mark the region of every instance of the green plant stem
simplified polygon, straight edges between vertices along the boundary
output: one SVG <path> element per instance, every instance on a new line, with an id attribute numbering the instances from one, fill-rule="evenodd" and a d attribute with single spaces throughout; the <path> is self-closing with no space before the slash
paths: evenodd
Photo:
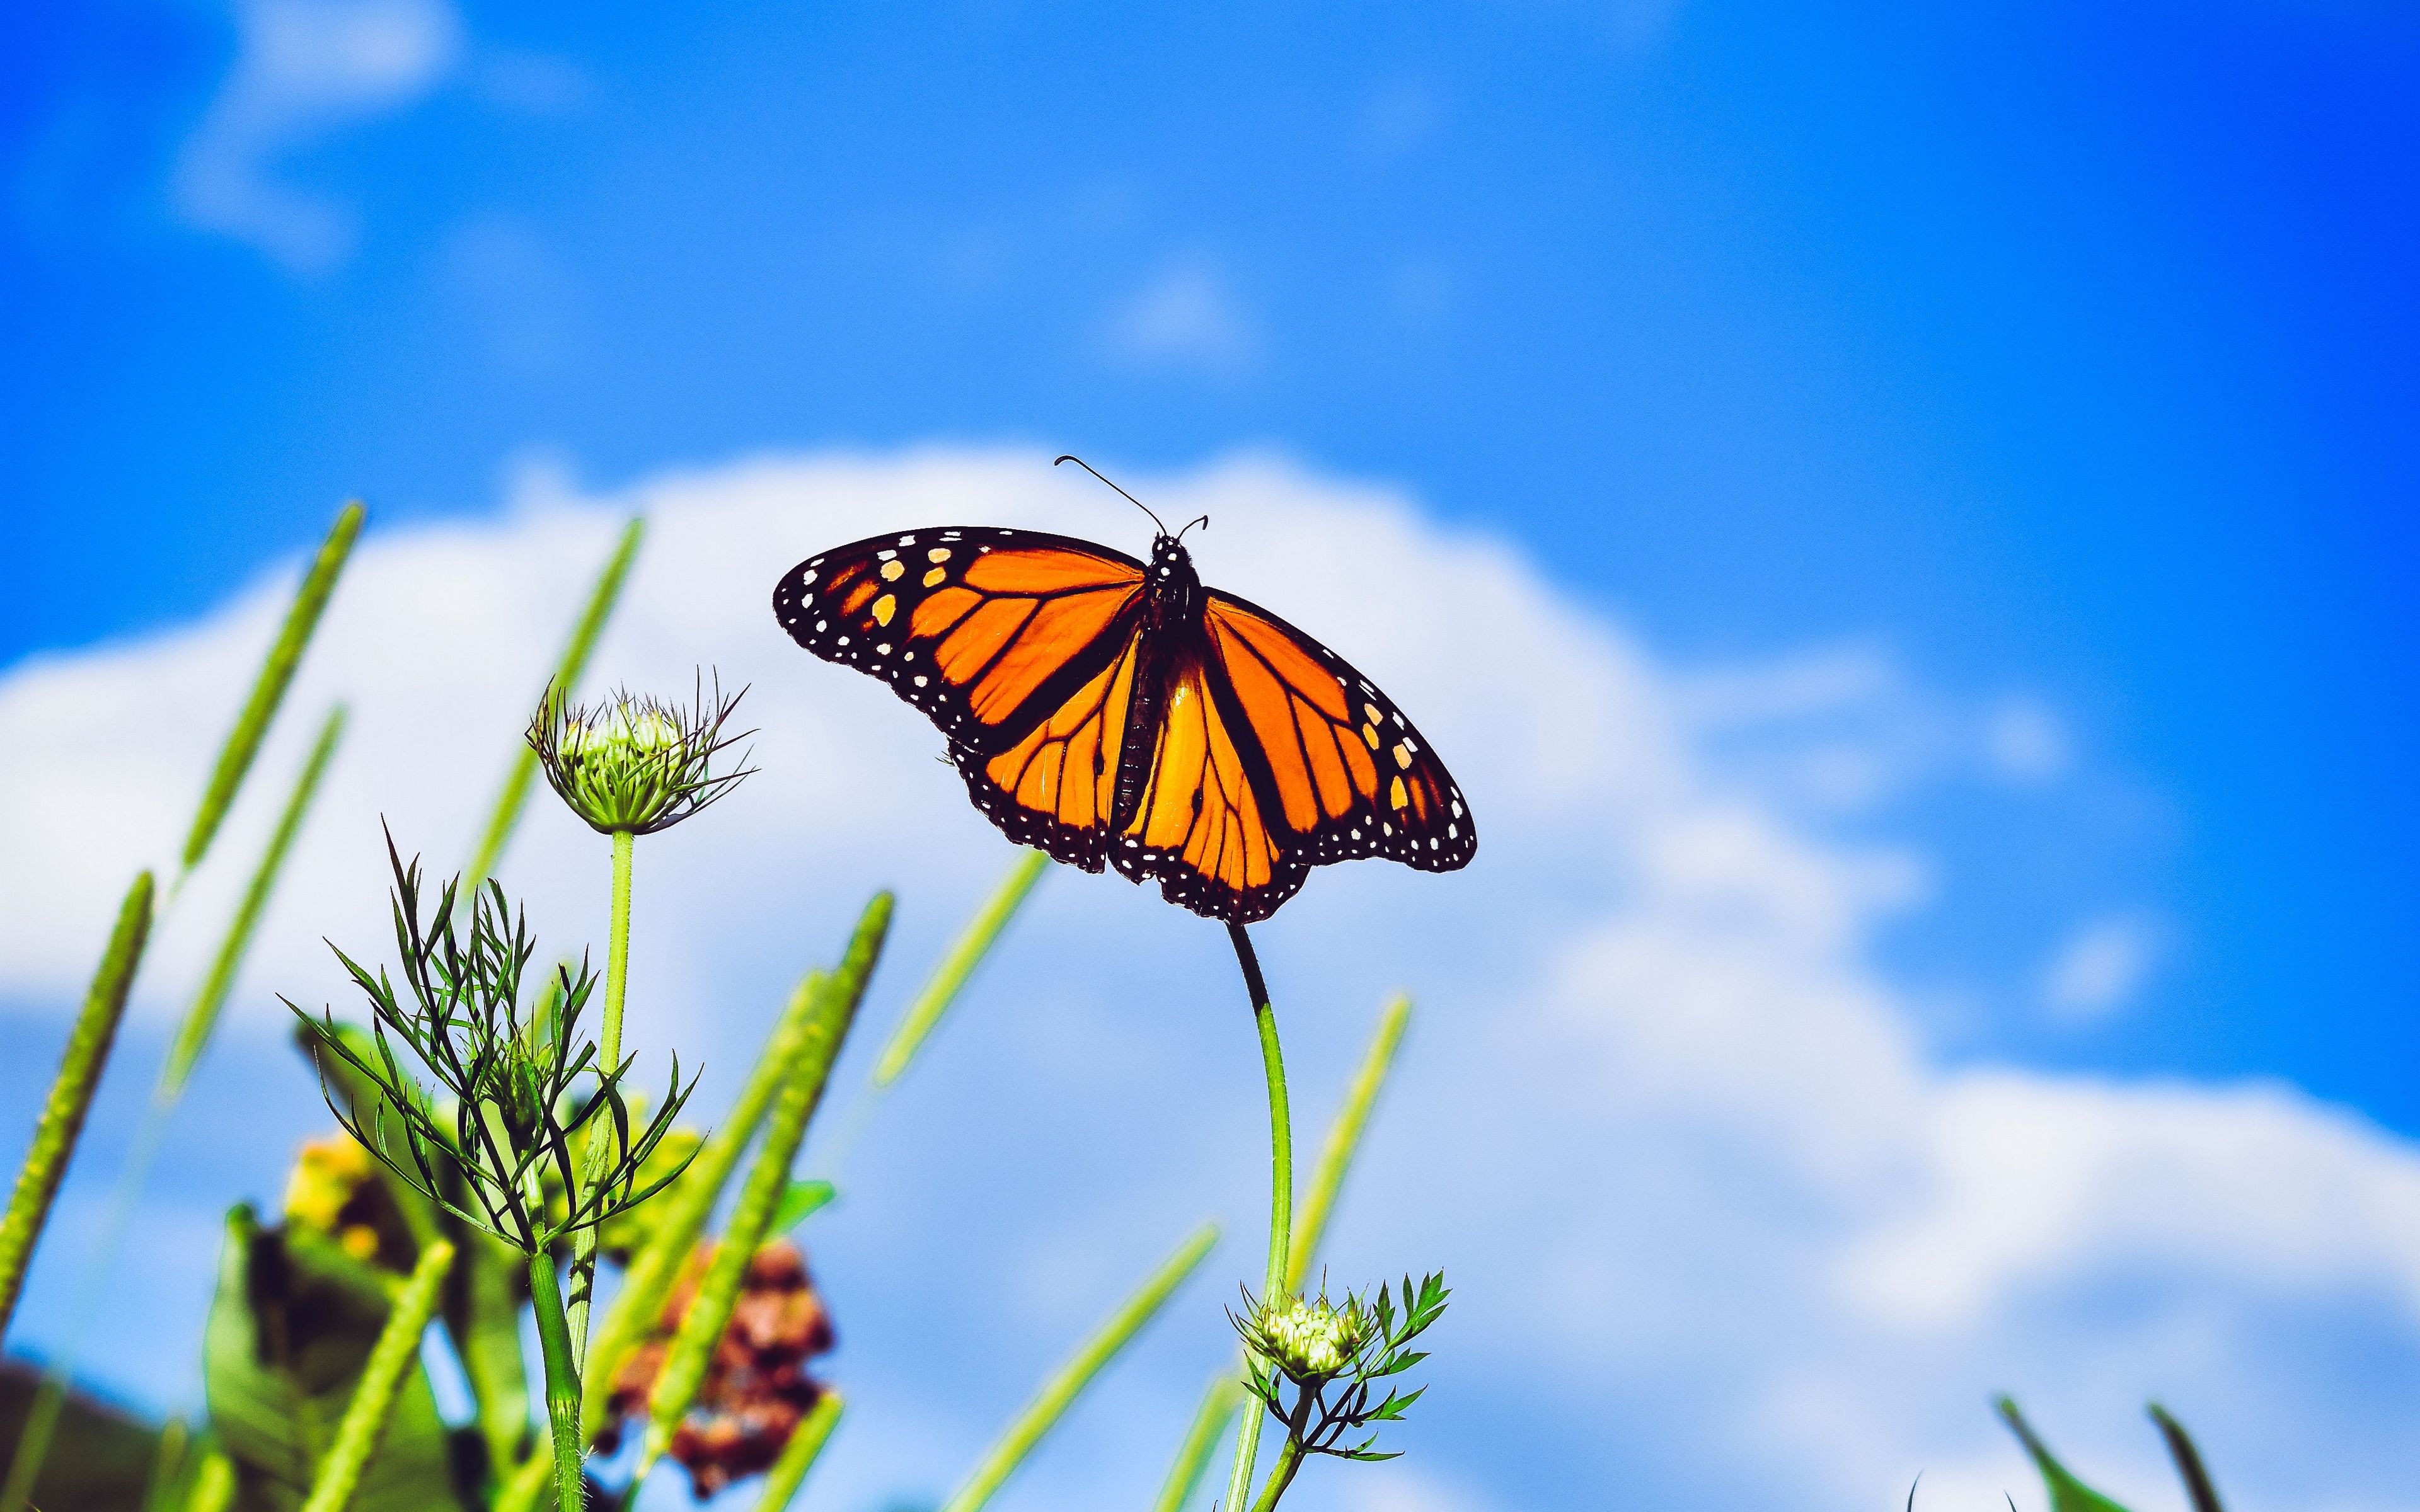
<path id="1" fill-rule="evenodd" d="M 628 947 L 635 834 L 619 829 L 612 835 L 612 878 L 608 955 L 598 1062 L 599 1069 L 618 1069 L 628 966 Z M 595 1226 L 580 1230 L 574 1241 L 573 1292 L 568 1317 L 575 1364 L 585 1365 L 598 1240 Z M 613 1157 L 602 1122 L 593 1125 L 584 1163 L 583 1182 L 590 1187 L 602 1180 Z"/>
<path id="2" fill-rule="evenodd" d="M 1155 1271 L 1044 1384 L 941 1507 L 940 1512 L 974 1512 L 984 1506 L 1061 1418 L 1081 1391 L 1158 1311 L 1208 1254 L 1219 1236 L 1216 1224 L 1205 1224 Z"/>
<path id="3" fill-rule="evenodd" d="M 188 874 L 204 858 L 255 758 L 331 597 L 366 515 L 362 503 L 353 501 L 343 507 L 308 570 L 235 725 L 223 745 L 182 852 L 181 870 Z"/>
<path id="4" fill-rule="evenodd" d="M 779 1458 L 767 1475 L 766 1483 L 756 1505 L 756 1512 L 784 1512 L 805 1477 L 820 1456 L 845 1407 L 841 1393 L 826 1386 L 816 1399 L 814 1407 L 794 1429 Z"/>
<path id="5" fill-rule="evenodd" d="M 18 1301 L 30 1260 L 72 1154 L 120 1022 L 150 927 L 154 886 L 151 872 L 138 873 L 125 897 L 104 953 L 87 992 L 0 1226 L 0 1335 L 4 1335 Z M 12 1467 L 8 1505 L 23 1504 L 23 1490 Z"/>
<path id="6" fill-rule="evenodd" d="M 723 1189 L 778 1093 L 797 1068 L 826 973 L 816 970 L 800 979 L 729 1114 L 706 1143 L 681 1180 L 658 1196 L 651 1235 L 625 1270 L 622 1285 L 601 1319 L 582 1371 L 582 1443 L 591 1442 L 603 1425 L 612 1379 L 630 1343 L 656 1319 Z M 532 1512 L 547 1488 L 550 1461 L 547 1456 L 532 1456 L 499 1492 L 492 1512 Z"/>
<path id="7" fill-rule="evenodd" d="M 596 579 L 588 601 L 547 686 L 566 699 L 581 676 L 605 624 L 609 621 L 644 538 L 644 518 L 635 517 L 627 523 L 613 551 Z M 497 865 L 522 811 L 538 767 L 536 753 L 524 743 L 520 743 L 515 761 L 501 790 L 463 880 L 459 896 L 466 900 L 474 895 Z"/>
<path id="8" fill-rule="evenodd" d="M 828 1082 L 831 1067 L 858 1009 L 891 920 L 893 901 L 888 892 L 876 894 L 863 913 L 842 963 L 818 989 L 806 1041 L 768 1119 L 764 1144 L 749 1172 L 723 1233 L 666 1356 L 649 1398 L 649 1428 L 633 1483 L 643 1481 L 702 1388 L 712 1352 L 728 1324 L 747 1266 L 759 1246 L 788 1185 L 790 1168 Z"/>
<path id="9" fill-rule="evenodd" d="M 1281 1448 L 1259 1500 L 1254 1504 L 1254 1512 L 1272 1512 L 1298 1471 L 1302 1458 L 1298 1443 L 1292 1435 Z"/>
<path id="10" fill-rule="evenodd" d="M 396 1295 L 340 1423 L 329 1452 L 318 1471 L 301 1512 L 343 1512 L 357 1491 L 365 1468 L 382 1440 L 396 1405 L 397 1389 L 419 1358 L 421 1341 L 437 1308 L 442 1287 L 456 1254 L 452 1245 L 442 1241 L 424 1248 L 411 1273 Z"/>
<path id="11" fill-rule="evenodd" d="M 528 1256 L 528 1269 L 545 1373 L 545 1393 L 551 1427 L 551 1459 L 559 1512 L 575 1512 L 583 1505 L 582 1478 L 583 1440 L 580 1428 L 582 1383 L 574 1362 L 559 1278 L 551 1254 L 542 1246 Z"/>
<path id="12" fill-rule="evenodd" d="M 886 1088 L 901 1075 L 1050 864 L 1049 856 L 1037 850 L 1026 850 L 954 942 L 915 1001 L 908 1008 L 879 1057 L 871 1081 L 876 1088 Z"/>
<path id="13" fill-rule="evenodd" d="M 1413 1005 L 1400 993 L 1386 1005 L 1344 1100 L 1331 1121 L 1309 1190 L 1295 1213 L 1290 1249 L 1288 1289 L 1300 1292 L 1324 1241 L 1325 1230 L 1407 1027 Z M 1212 1378 L 1154 1506 L 1154 1512 L 1177 1512 L 1192 1495 L 1217 1441 L 1246 1398 L 1241 1383 L 1244 1363 L 1240 1351 L 1235 1366 Z"/>
<path id="14" fill-rule="evenodd" d="M 1230 921 L 1228 930 L 1244 979 L 1261 1044 L 1271 1126 L 1272 1192 L 1268 1251 L 1263 1295 L 1265 1301 L 1280 1295 L 1289 1281 L 1292 1228 L 1292 1138 L 1284 1068 L 1274 1011 L 1258 960 L 1243 925 Z M 1243 1413 L 1225 1505 L 1232 1509 L 1243 1506 L 1250 1489 L 1262 1426 L 1259 1412 Z"/>

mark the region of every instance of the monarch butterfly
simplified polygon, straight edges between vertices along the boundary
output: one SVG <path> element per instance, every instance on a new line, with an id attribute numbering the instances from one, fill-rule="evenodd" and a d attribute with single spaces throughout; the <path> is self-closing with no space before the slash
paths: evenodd
<path id="1" fill-rule="evenodd" d="M 808 558 L 777 584 L 772 604 L 781 625 L 809 652 L 879 677 L 944 733 L 974 804 L 1013 841 L 1094 873 L 1109 864 L 1133 881 L 1158 880 L 1167 901 L 1237 925 L 1267 918 L 1298 890 L 1312 866 L 1375 855 L 1440 872 L 1464 867 L 1475 853 L 1476 834 L 1462 794 L 1419 732 L 1382 691 L 1327 648 L 1256 605 L 1202 586 L 1185 548 L 1156 518 L 1150 565 L 1110 548 L 1056 534 L 992 527 L 925 528 L 868 538 Z"/>

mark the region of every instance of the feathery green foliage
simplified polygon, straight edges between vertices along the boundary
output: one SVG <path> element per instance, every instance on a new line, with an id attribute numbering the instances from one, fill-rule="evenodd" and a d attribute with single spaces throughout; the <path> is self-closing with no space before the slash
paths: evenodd
<path id="1" fill-rule="evenodd" d="M 359 501 L 352 501 L 343 508 L 307 571 L 236 723 L 224 743 L 182 852 L 181 869 L 188 873 L 202 861 L 240 789 L 307 648 L 360 532 L 366 514 Z"/>
<path id="2" fill-rule="evenodd" d="M 122 1016 L 150 927 L 154 887 L 152 873 L 144 871 L 131 885 L 74 1026 L 0 1227 L 0 1335 L 4 1335 L 20 1295 L 30 1260 L 72 1154 Z M 22 1504 L 25 1490 L 12 1466 L 9 1493 L 0 1498 L 8 1505 Z"/>
<path id="3" fill-rule="evenodd" d="M 974 1512 L 985 1505 L 1065 1413 L 1078 1396 L 1160 1310 L 1214 1247 L 1219 1235 L 1216 1224 L 1203 1224 L 1153 1273 L 1043 1385 L 944 1504 L 940 1512 Z"/>
<path id="4" fill-rule="evenodd" d="M 425 1247 L 407 1284 L 397 1293 L 302 1508 L 302 1512 L 345 1512 L 358 1492 L 365 1469 L 377 1451 L 395 1414 L 407 1372 L 417 1365 L 422 1338 L 438 1306 L 440 1289 L 454 1260 L 454 1247 L 442 1241 Z"/>

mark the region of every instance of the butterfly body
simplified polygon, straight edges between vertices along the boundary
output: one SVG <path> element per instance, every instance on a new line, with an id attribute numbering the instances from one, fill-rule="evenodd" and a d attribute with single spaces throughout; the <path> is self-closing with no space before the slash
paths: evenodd
<path id="1" fill-rule="evenodd" d="M 1010 838 L 1093 872 L 1110 865 L 1134 881 L 1159 880 L 1166 898 L 1207 916 L 1243 922 L 1267 917 L 1298 888 L 1312 865 L 1381 855 L 1430 871 L 1458 869 L 1475 851 L 1475 833 L 1459 790 L 1400 710 L 1333 652 L 1263 609 L 1203 585 L 1179 538 L 1159 533 L 1149 564 L 1075 538 L 996 528 L 952 527 L 872 537 L 808 559 L 774 590 L 775 616 L 797 641 L 820 656 L 877 675 L 941 729 L 972 799 Z"/>

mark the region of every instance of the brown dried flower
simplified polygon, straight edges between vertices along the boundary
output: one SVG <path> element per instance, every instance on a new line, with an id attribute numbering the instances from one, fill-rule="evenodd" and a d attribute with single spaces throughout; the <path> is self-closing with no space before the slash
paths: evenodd
<path id="1" fill-rule="evenodd" d="M 715 1347 L 704 1389 L 669 1444 L 667 1453 L 689 1470 L 694 1497 L 703 1502 L 737 1480 L 766 1472 L 775 1462 L 800 1420 L 818 1399 L 824 1387 L 805 1373 L 806 1362 L 834 1346 L 832 1324 L 797 1246 L 785 1239 L 764 1244 L 752 1258 L 729 1326 Z M 654 1382 L 713 1253 L 713 1244 L 702 1242 L 691 1255 L 654 1327 L 624 1361 L 613 1382 L 598 1451 L 612 1453 L 626 1425 L 644 1425 Z"/>

